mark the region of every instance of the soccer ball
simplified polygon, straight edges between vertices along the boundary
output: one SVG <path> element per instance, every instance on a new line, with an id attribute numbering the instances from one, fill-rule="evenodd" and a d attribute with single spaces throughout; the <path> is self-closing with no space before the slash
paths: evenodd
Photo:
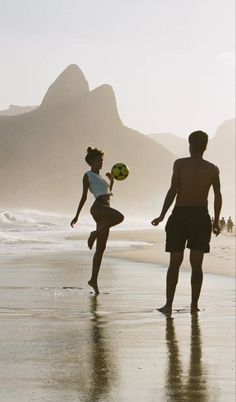
<path id="1" fill-rule="evenodd" d="M 117 163 L 112 167 L 111 172 L 111 173 L 114 178 L 115 179 L 121 181 L 127 178 L 129 174 L 129 168 L 123 163 Z"/>

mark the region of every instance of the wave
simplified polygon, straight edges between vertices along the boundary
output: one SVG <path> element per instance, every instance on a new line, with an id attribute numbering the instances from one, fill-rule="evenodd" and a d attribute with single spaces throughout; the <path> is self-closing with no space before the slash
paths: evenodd
<path id="1" fill-rule="evenodd" d="M 16 255 L 24 253 L 25 254 L 34 253 L 38 250 L 46 252 L 58 249 L 63 250 L 72 249 L 80 247 L 80 250 L 87 247 L 86 241 L 81 241 L 81 243 L 70 241 L 70 236 L 73 234 L 86 235 L 90 232 L 95 229 L 95 223 L 90 215 L 82 214 L 77 225 L 73 230 L 70 226 L 71 216 L 54 213 L 47 213 L 35 210 L 24 210 L 2 209 L 0 212 L 0 247 L 2 245 L 3 253 Z M 125 230 L 146 229 L 151 227 L 150 223 L 146 220 L 138 219 L 124 219 L 126 221 L 113 230 Z M 128 247 L 128 243 L 109 241 L 109 245 L 113 248 Z M 129 247 L 137 245 L 130 242 Z"/>
<path id="2" fill-rule="evenodd" d="M 42 213 L 34 211 L 12 211 L 0 210 L 0 228 L 4 228 L 4 230 L 9 229 L 17 229 L 21 228 L 22 231 L 32 228 L 30 229 L 34 230 L 53 227 L 60 226 L 61 221 L 61 217 L 57 215 L 49 215 Z"/>
<path id="3" fill-rule="evenodd" d="M 51 243 L 49 242 L 39 240 L 22 238 L 18 237 L 15 236 L 4 232 L 0 232 L 0 244 L 11 245 L 30 244 L 34 244 L 36 243 L 43 244 L 41 243 L 46 244 Z"/>
<path id="4" fill-rule="evenodd" d="M 7 223 L 16 222 L 17 220 L 17 219 L 13 214 L 12 216 L 9 212 L 5 211 L 0 211 L 0 223 Z"/>

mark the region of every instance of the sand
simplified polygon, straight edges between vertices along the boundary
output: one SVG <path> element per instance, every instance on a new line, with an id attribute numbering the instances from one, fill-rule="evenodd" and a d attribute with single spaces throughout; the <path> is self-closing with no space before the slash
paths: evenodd
<path id="1" fill-rule="evenodd" d="M 107 249 L 99 278 L 101 293 L 98 297 L 94 296 L 87 285 L 93 252 L 80 250 L 72 252 L 42 254 L 5 260 L 0 265 L 1 281 L 0 304 L 0 338 L 1 348 L 0 371 L 0 402 L 32 402 L 36 401 L 71 402 L 84 401 L 88 402 L 183 401 L 214 402 L 218 401 L 235 402 L 235 329 L 234 312 L 235 283 L 232 274 L 232 264 L 227 259 L 227 246 L 233 252 L 229 243 L 231 239 L 221 237 L 213 240 L 213 255 L 206 260 L 204 282 L 200 301 L 201 313 L 191 316 L 189 306 L 190 300 L 189 271 L 182 269 L 176 295 L 172 317 L 168 319 L 155 309 L 164 303 L 166 269 L 169 255 L 163 253 L 163 234 L 153 230 L 129 233 L 113 232 L 110 240 L 130 238 L 155 243 L 141 248 L 136 247 L 128 251 Z"/>
<path id="2" fill-rule="evenodd" d="M 146 229 L 148 230 L 140 230 L 120 233 L 118 232 L 111 232 L 111 239 L 118 239 L 122 235 L 123 240 L 128 240 L 145 241 L 149 243 L 147 246 L 134 248 L 130 250 L 122 250 L 115 252 L 111 251 L 110 255 L 122 257 L 127 259 L 158 264 L 167 267 L 169 260 L 169 253 L 165 252 L 165 232 L 161 230 Z M 206 253 L 204 256 L 204 264 L 203 262 L 204 272 L 233 277 L 235 277 L 235 236 L 224 232 L 218 236 L 212 236 L 210 253 Z M 189 259 L 189 250 L 186 248 L 184 260 L 182 264 L 182 269 L 186 270 L 190 270 Z"/>

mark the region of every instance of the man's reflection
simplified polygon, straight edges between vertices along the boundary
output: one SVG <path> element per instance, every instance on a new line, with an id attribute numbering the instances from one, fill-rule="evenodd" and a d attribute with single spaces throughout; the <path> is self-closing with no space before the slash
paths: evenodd
<path id="1" fill-rule="evenodd" d="M 106 396 L 108 398 L 115 380 L 115 371 L 113 358 L 112 354 L 111 349 L 115 350 L 115 348 L 110 345 L 111 339 L 106 337 L 106 328 L 105 330 L 106 322 L 103 317 L 98 311 L 99 306 L 97 296 L 93 296 L 91 299 L 91 308 L 92 318 L 91 327 L 90 350 L 91 378 L 91 384 L 89 396 L 89 402 L 96 402 L 100 400 L 106 400 Z"/>
<path id="2" fill-rule="evenodd" d="M 201 358 L 202 354 L 201 345 L 201 334 L 197 314 L 193 314 L 191 321 L 191 331 L 190 354 L 190 358 L 189 367 L 187 375 L 184 373 L 180 357 L 178 342 L 176 337 L 174 323 L 174 319 L 167 317 L 166 322 L 166 339 L 168 351 L 168 366 L 166 383 L 167 401 L 176 401 L 207 402 L 209 398 L 207 387 L 206 379 L 202 365 Z"/>

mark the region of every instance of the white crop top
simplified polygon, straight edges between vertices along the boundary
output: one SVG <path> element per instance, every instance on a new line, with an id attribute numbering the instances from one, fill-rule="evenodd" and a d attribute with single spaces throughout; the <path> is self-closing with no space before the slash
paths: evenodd
<path id="1" fill-rule="evenodd" d="M 94 195 L 95 199 L 102 195 L 112 195 L 112 193 L 110 191 L 110 184 L 101 176 L 91 171 L 86 172 L 87 175 L 89 180 L 89 188 L 90 192 Z"/>

